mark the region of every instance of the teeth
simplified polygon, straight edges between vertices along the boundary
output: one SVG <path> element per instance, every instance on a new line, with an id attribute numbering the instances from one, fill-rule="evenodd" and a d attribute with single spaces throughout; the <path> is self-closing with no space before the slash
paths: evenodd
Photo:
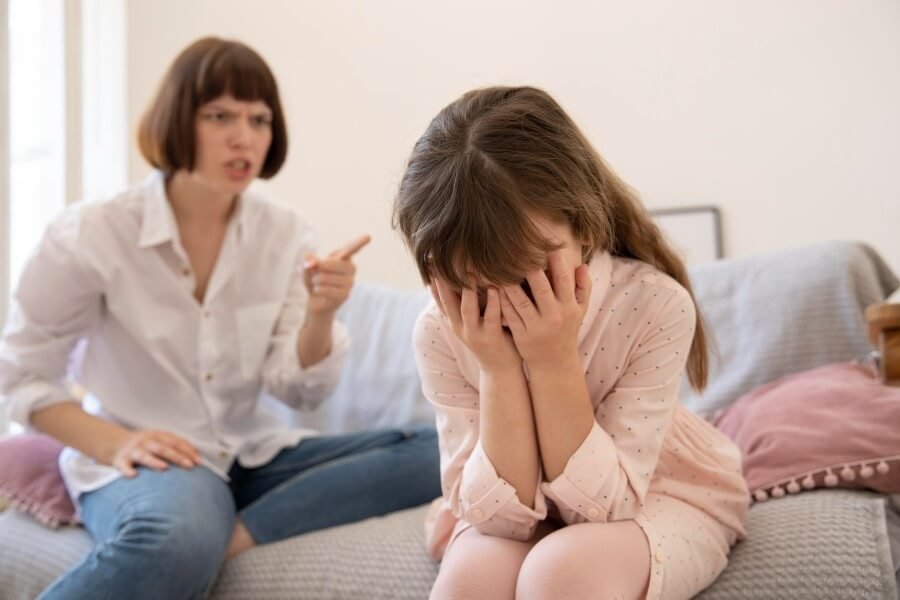
<path id="1" fill-rule="evenodd" d="M 230 167 L 238 169 L 245 169 L 249 167 L 249 162 L 244 160 L 235 160 L 228 163 Z"/>

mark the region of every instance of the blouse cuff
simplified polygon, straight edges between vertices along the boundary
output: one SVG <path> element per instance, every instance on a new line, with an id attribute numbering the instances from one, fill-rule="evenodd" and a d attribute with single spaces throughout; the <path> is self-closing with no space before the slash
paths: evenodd
<path id="1" fill-rule="evenodd" d="M 333 385 L 338 379 L 349 344 L 349 335 L 345 326 L 339 320 L 334 320 L 332 327 L 332 342 L 330 352 L 320 361 L 307 367 L 303 367 L 300 360 L 298 339 L 302 325 L 297 329 L 291 337 L 294 341 L 292 345 L 294 351 L 286 353 L 286 363 L 283 367 L 286 378 L 297 384 L 301 384 L 308 388 Z"/>
<path id="2" fill-rule="evenodd" d="M 546 482 L 540 485 L 544 494 L 562 508 L 566 508 L 580 515 L 588 522 L 606 522 L 613 499 L 615 482 L 619 479 L 614 476 L 619 469 L 617 449 L 609 435 L 595 422 L 590 432 L 581 445 L 571 456 L 563 472 L 551 482 Z"/>
<path id="3" fill-rule="evenodd" d="M 540 488 L 536 486 L 534 500 L 534 507 L 530 508 L 519 500 L 515 487 L 499 476 L 479 441 L 476 445 L 465 467 L 461 492 L 462 517 L 471 524 L 478 525 L 499 516 L 530 530 L 547 515 L 547 505 Z"/>

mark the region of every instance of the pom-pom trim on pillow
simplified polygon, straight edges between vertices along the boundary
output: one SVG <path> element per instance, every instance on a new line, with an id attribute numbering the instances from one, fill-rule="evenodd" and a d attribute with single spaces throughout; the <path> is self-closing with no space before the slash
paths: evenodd
<path id="1" fill-rule="evenodd" d="M 891 468 L 900 469 L 900 455 L 878 458 L 861 461 L 835 464 L 802 473 L 790 478 L 775 482 L 770 485 L 752 490 L 752 497 L 754 502 L 763 502 L 771 498 L 779 498 L 789 494 L 793 494 L 821 487 L 837 487 L 842 480 L 848 483 L 856 481 L 860 482 L 860 487 L 865 487 L 864 480 L 869 479 L 877 474 L 884 475 L 890 472 Z"/>

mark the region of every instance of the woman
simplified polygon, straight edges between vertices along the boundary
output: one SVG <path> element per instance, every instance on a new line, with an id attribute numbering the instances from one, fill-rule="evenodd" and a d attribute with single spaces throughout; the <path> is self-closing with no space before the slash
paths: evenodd
<path id="1" fill-rule="evenodd" d="M 105 202 L 76 205 L 51 224 L 21 278 L 0 350 L 0 384 L 14 419 L 57 438 L 67 446 L 60 461 L 63 477 L 95 544 L 89 555 L 46 590 L 43 598 L 192 598 L 207 593 L 223 559 L 256 545 L 422 503 L 440 495 L 435 437 L 432 431 L 384 431 L 328 437 L 286 428 L 260 399 L 262 391 L 295 408 L 316 407 L 334 387 L 349 337 L 334 315 L 349 293 L 354 279 L 353 255 L 369 241 L 365 236 L 322 258 L 313 254 L 313 230 L 295 213 L 245 191 L 256 177 L 268 178 L 278 173 L 288 151 L 285 123 L 274 77 L 258 53 L 239 43 L 208 37 L 187 47 L 172 64 L 139 128 L 139 149 L 157 171 L 146 181 Z M 85 411 L 64 386 L 67 373 L 90 392 Z"/>

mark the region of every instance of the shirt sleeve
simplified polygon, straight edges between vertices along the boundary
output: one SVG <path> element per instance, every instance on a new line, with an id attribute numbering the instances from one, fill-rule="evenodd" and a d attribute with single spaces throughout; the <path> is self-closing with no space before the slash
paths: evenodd
<path id="1" fill-rule="evenodd" d="M 297 345 L 298 335 L 305 321 L 309 297 L 304 281 L 304 254 L 312 249 L 309 245 L 297 253 L 287 294 L 276 323 L 275 329 L 270 341 L 262 373 L 264 390 L 293 408 L 314 409 L 332 392 L 338 381 L 349 343 L 349 337 L 346 327 L 338 321 L 334 321 L 331 332 L 332 340 L 330 353 L 320 361 L 305 368 L 301 366 Z"/>
<path id="2" fill-rule="evenodd" d="M 536 488 L 533 510 L 520 502 L 514 487 L 498 475 L 495 468 L 481 446 L 479 439 L 479 393 L 465 379 L 447 341 L 446 335 L 452 335 L 431 307 L 418 318 L 414 332 L 415 356 L 425 395 L 434 407 L 439 441 L 442 489 L 444 498 L 454 516 L 471 524 L 481 533 L 521 540 L 531 539 L 538 522 L 546 517 L 547 509 L 542 492 Z"/>
<path id="3" fill-rule="evenodd" d="M 588 436 L 570 458 L 563 472 L 554 480 L 541 485 L 546 496 L 554 501 L 565 523 L 614 521 L 633 518 L 639 512 L 656 468 L 662 443 L 677 402 L 680 380 L 692 342 L 696 316 L 693 301 L 686 291 L 681 288 L 671 293 L 631 354 L 625 372 L 599 406 L 596 420 Z"/>
<path id="4" fill-rule="evenodd" d="M 98 321 L 102 310 L 103 280 L 100 274 L 89 265 L 84 246 L 89 240 L 80 240 L 81 219 L 76 209 L 70 209 L 48 226 L 38 247 L 25 266 L 14 294 L 0 345 L 0 402 L 11 420 L 27 427 L 32 412 L 60 403 L 77 401 L 66 387 L 69 359 L 78 341 L 87 335 Z"/>

